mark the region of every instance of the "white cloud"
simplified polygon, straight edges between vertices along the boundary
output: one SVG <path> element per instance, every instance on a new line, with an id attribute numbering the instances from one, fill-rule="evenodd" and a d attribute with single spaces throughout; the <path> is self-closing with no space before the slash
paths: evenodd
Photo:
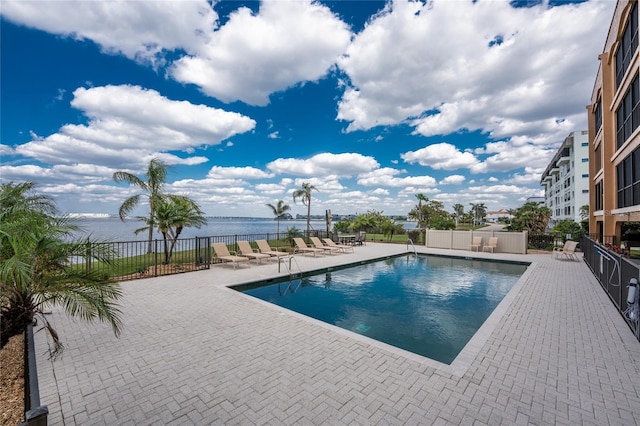
<path id="1" fill-rule="evenodd" d="M 472 153 L 466 152 L 462 152 L 455 146 L 445 142 L 431 145 L 416 151 L 410 151 L 400 155 L 403 160 L 410 164 L 417 163 L 423 166 L 427 166 L 436 169 L 453 170 L 463 168 L 471 168 L 478 165 L 479 161 Z"/>
<path id="2" fill-rule="evenodd" d="M 439 183 L 444 185 L 448 184 L 453 185 L 458 185 L 465 181 L 465 177 L 461 175 L 450 175 L 441 180 Z"/>
<path id="3" fill-rule="evenodd" d="M 261 2 L 259 13 L 253 14 L 248 8 L 242 7 L 232 13 L 224 26 L 214 33 L 208 33 L 206 42 L 199 45 L 197 51 L 176 61 L 170 69 L 172 77 L 181 82 L 195 84 L 205 93 L 226 102 L 238 100 L 255 105 L 268 105 L 270 93 L 283 90 L 299 82 L 316 81 L 324 76 L 347 47 L 351 34 L 346 24 L 333 15 L 327 7 L 315 2 L 305 0 L 292 2 L 271 1 Z"/>
<path id="4" fill-rule="evenodd" d="M 206 177 L 216 179 L 234 178 L 247 179 L 261 179 L 274 177 L 274 175 L 253 167 L 227 167 L 213 166 Z"/>
<path id="5" fill-rule="evenodd" d="M 584 110 L 598 64 L 596 59 L 601 50 L 615 2 L 611 1 L 594 1 L 550 7 L 546 3 L 526 8 L 513 8 L 508 1 L 440 1 L 414 2 L 395 0 L 357 36 L 337 64 L 351 78 L 339 104 L 338 119 L 349 122 L 348 131 L 365 130 L 381 125 L 391 125 L 406 122 L 415 127 L 415 133 L 427 136 L 448 134 L 462 129 L 481 130 L 494 138 L 509 137 L 524 137 L 531 142 L 548 144 L 562 139 L 572 130 L 586 127 L 586 114 Z"/>
<path id="6" fill-rule="evenodd" d="M 158 92 L 133 85 L 95 87 L 88 89 L 80 88 L 75 91 L 71 105 L 80 110 L 89 118 L 88 124 L 65 124 L 58 132 L 46 137 L 35 137 L 29 142 L 15 148 L 16 153 L 50 164 L 93 163 L 98 162 L 100 166 L 120 168 L 141 168 L 152 158 L 156 156 L 168 164 L 198 164 L 209 160 L 204 157 L 191 157 L 183 158 L 162 151 L 177 151 L 192 152 L 194 147 L 214 145 L 233 135 L 253 129 L 255 121 L 242 115 L 184 101 L 174 101 L 162 96 Z"/>
<path id="7" fill-rule="evenodd" d="M 511 183 L 521 185 L 538 185 L 540 182 L 541 176 L 545 168 L 545 167 L 538 168 L 530 167 L 524 167 L 524 173 L 515 173 L 509 178 L 505 180 L 505 183 Z"/>
<path id="8" fill-rule="evenodd" d="M 308 183 L 316 188 L 318 192 L 336 192 L 341 191 L 345 188 L 339 181 L 337 176 L 325 176 L 321 178 L 316 177 L 306 178 L 301 178 L 295 179 L 293 183 L 295 187 L 290 189 L 290 192 L 301 188 L 303 183 Z"/>
<path id="9" fill-rule="evenodd" d="M 11 147 L 7 145 L 3 144 L 0 143 L 0 155 L 4 155 L 8 156 L 11 155 L 15 155 L 15 150 Z"/>
<path id="10" fill-rule="evenodd" d="M 327 153 L 320 153 L 308 159 L 284 158 L 277 159 L 267 164 L 267 168 L 275 173 L 296 175 L 297 176 L 322 176 L 335 175 L 343 177 L 356 175 L 356 174 L 370 171 L 379 167 L 379 163 L 372 157 L 354 153 L 343 153 L 339 154 Z"/>
<path id="11" fill-rule="evenodd" d="M 374 190 L 369 192 L 370 194 L 375 195 L 389 195 L 390 193 L 387 189 L 381 188 L 377 188 Z"/>
<path id="12" fill-rule="evenodd" d="M 493 155 L 488 156 L 481 164 L 475 166 L 471 170 L 476 172 L 487 171 L 503 172 L 525 167 L 531 167 L 544 169 L 554 154 L 557 147 L 543 146 L 532 144 L 528 144 L 515 146 L 511 143 L 501 142 L 487 144 L 485 152 Z"/>
<path id="13" fill-rule="evenodd" d="M 357 179 L 357 183 L 364 186 L 380 186 L 397 187 L 416 186 L 428 188 L 432 187 L 436 185 L 436 180 L 430 176 L 411 176 L 400 178 L 395 176 L 405 172 L 390 168 L 382 168 L 369 172 L 360 174 Z"/>
<path id="14" fill-rule="evenodd" d="M 207 42 L 216 24 L 217 15 L 205 0 L 180 1 L 169 2 L 163 1 L 34 1 L 2 0 L 2 15 L 13 22 L 79 40 L 92 40 L 101 47 L 104 52 L 114 54 L 122 54 L 129 58 L 156 66 L 164 64 L 165 52 L 184 48 L 187 52 L 197 52 L 201 45 Z"/>

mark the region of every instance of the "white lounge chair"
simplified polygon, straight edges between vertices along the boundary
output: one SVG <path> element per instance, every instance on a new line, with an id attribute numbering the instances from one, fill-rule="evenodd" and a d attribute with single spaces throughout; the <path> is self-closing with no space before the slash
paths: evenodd
<path id="1" fill-rule="evenodd" d="M 290 255 L 288 252 L 285 252 L 274 250 L 270 247 L 269 243 L 265 240 L 256 240 L 256 243 L 261 254 L 262 253 L 267 254 L 272 257 L 278 259 L 281 257 L 286 257 Z"/>
<path id="2" fill-rule="evenodd" d="M 293 239 L 296 246 L 295 250 L 296 252 L 307 253 L 313 253 L 314 257 L 317 253 L 322 254 L 323 254 L 325 250 L 316 248 L 308 247 L 302 238 L 297 237 Z"/>
<path id="3" fill-rule="evenodd" d="M 578 242 L 569 240 L 567 240 L 562 248 L 554 248 L 552 255 L 552 257 L 560 258 L 560 256 L 564 256 L 565 258 L 575 260 L 579 260 L 576 254 L 576 250 Z"/>
<path id="4" fill-rule="evenodd" d="M 329 238 L 324 238 L 323 240 L 327 246 L 339 248 L 341 251 L 345 252 L 348 250 L 352 250 L 350 251 L 354 252 L 354 247 L 355 246 L 351 245 L 338 244 Z"/>
<path id="5" fill-rule="evenodd" d="M 216 255 L 216 257 L 224 262 L 231 262 L 235 268 L 242 262 L 247 262 L 248 265 L 249 257 L 237 256 L 234 251 L 232 255 L 225 243 L 213 243 L 212 245 Z"/>
<path id="6" fill-rule="evenodd" d="M 258 253 L 254 252 L 249 242 L 247 241 L 237 241 L 238 247 L 240 251 L 240 255 L 250 258 L 255 260 L 257 264 L 261 263 L 261 259 L 269 259 L 272 257 L 268 254 Z"/>
<path id="7" fill-rule="evenodd" d="M 311 240 L 314 245 L 315 248 L 317 248 L 321 249 L 330 254 L 336 253 L 342 251 L 340 248 L 328 246 L 329 245 L 324 245 L 321 240 L 317 237 L 310 237 Z"/>

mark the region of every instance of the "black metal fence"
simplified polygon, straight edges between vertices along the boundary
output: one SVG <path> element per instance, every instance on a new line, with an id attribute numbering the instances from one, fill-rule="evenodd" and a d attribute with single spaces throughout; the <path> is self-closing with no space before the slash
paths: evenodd
<path id="1" fill-rule="evenodd" d="M 316 236 L 323 238 L 329 236 L 326 231 L 311 230 L 308 235 L 304 230 L 295 235 L 291 235 L 287 232 L 275 233 L 241 234 L 189 238 L 176 240 L 175 245 L 160 239 L 150 241 L 138 241 L 87 243 L 87 256 L 82 256 L 71 259 L 71 263 L 76 267 L 97 271 L 110 278 L 121 281 L 207 269 L 217 261 L 212 250 L 212 244 L 218 242 L 225 243 L 231 251 L 238 251 L 237 241 L 249 241 L 254 249 L 257 247 L 254 242 L 261 239 L 267 240 L 273 248 L 292 252 L 290 237 L 297 236 Z M 98 262 L 91 259 L 91 252 L 97 250 L 103 253 L 110 253 L 110 262 Z"/>
<path id="2" fill-rule="evenodd" d="M 622 255 L 612 250 L 590 238 L 586 236 L 582 239 L 581 245 L 585 261 L 593 273 L 637 338 L 640 342 L 640 329 L 637 311 L 635 315 L 629 313 L 633 305 L 627 302 L 630 289 L 629 284 L 632 278 L 638 279 L 640 276 L 640 270 L 639 266 Z M 638 300 L 636 295 L 635 304 Z"/>

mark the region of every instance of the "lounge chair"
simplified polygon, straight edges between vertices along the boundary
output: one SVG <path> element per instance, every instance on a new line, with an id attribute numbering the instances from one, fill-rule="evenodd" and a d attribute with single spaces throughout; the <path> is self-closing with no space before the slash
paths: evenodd
<path id="1" fill-rule="evenodd" d="M 479 250 L 482 246 L 482 237 L 480 236 L 478 237 L 473 237 L 472 242 L 470 246 L 470 249 L 473 251 L 475 247 L 475 251 L 479 251 Z"/>
<path id="2" fill-rule="evenodd" d="M 293 238 L 295 245 L 296 245 L 295 252 L 308 253 L 312 253 L 315 257 L 316 253 L 323 254 L 325 250 L 316 248 L 308 247 L 302 238 L 296 237 L 297 238 Z"/>
<path id="3" fill-rule="evenodd" d="M 552 257 L 560 258 L 561 255 L 568 259 L 579 260 L 575 252 L 577 247 L 578 242 L 569 240 L 567 240 L 562 248 L 554 248 L 552 255 Z"/>
<path id="4" fill-rule="evenodd" d="M 247 257 L 251 259 L 255 259 L 256 263 L 257 264 L 261 263 L 261 259 L 269 259 L 272 257 L 268 254 L 258 253 L 254 252 L 249 242 L 247 241 L 237 241 L 238 247 L 240 251 L 240 255 Z"/>
<path id="5" fill-rule="evenodd" d="M 323 240 L 327 246 L 339 248 L 342 252 L 347 252 L 345 251 L 350 250 L 354 253 L 354 249 L 353 245 L 350 245 L 338 244 L 329 238 L 324 238 Z"/>
<path id="6" fill-rule="evenodd" d="M 286 257 L 290 255 L 288 252 L 285 252 L 274 250 L 271 248 L 266 240 L 256 240 L 256 243 L 260 252 L 260 253 L 267 254 L 272 257 L 278 259 L 281 257 Z"/>
<path id="7" fill-rule="evenodd" d="M 321 240 L 317 237 L 310 237 L 311 240 L 315 248 L 319 248 L 330 254 L 336 253 L 342 251 L 341 249 L 337 247 L 333 247 L 323 244 Z"/>
<path id="8" fill-rule="evenodd" d="M 497 247 L 498 237 L 490 237 L 489 240 L 488 244 L 483 247 L 483 251 L 491 251 L 493 254 L 496 247 Z"/>
<path id="9" fill-rule="evenodd" d="M 230 253 L 225 243 L 213 243 L 212 245 L 216 255 L 216 257 L 224 262 L 229 262 L 233 263 L 234 269 L 239 266 L 240 262 L 249 262 L 250 259 L 248 257 L 238 256 L 233 251 L 234 255 Z"/>

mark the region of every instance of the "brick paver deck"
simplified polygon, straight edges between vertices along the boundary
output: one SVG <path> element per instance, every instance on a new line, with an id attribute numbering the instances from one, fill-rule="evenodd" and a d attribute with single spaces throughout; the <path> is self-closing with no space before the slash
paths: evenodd
<path id="1" fill-rule="evenodd" d="M 347 424 L 574 425 L 640 425 L 640 346 L 583 261 L 555 260 L 549 255 L 474 254 L 472 255 L 533 262 L 529 269 L 451 367 L 370 340 L 237 293 L 226 285 L 277 276 L 277 264 L 243 266 L 235 272 L 231 266 L 214 265 L 211 270 L 123 283 L 122 317 L 125 325 L 121 338 L 115 338 L 108 324 L 86 324 L 55 312 L 50 316 L 66 348 L 62 359 L 51 361 L 40 355 L 38 365 L 41 402 L 50 409 L 49 423 L 53 425 L 318 424 L 338 425 Z M 300 267 L 305 270 L 402 252 L 407 247 L 369 243 L 348 254 L 320 257 L 296 256 Z M 36 333 L 38 355 L 48 347 L 44 332 Z M 418 249 L 424 252 L 465 255 L 469 252 Z"/>

